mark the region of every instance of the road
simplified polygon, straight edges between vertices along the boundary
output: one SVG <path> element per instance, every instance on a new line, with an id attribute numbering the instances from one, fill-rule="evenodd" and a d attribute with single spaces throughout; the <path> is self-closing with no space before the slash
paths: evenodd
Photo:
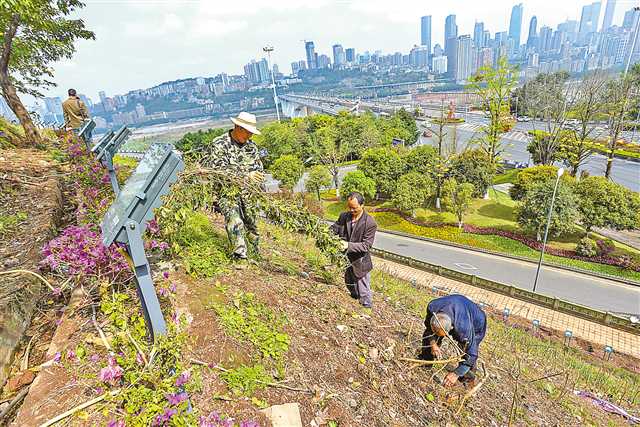
<path id="1" fill-rule="evenodd" d="M 374 247 L 448 268 L 524 289 L 531 290 L 535 276 L 536 264 L 420 240 L 379 232 L 377 232 Z M 624 314 L 640 315 L 640 287 L 633 286 L 570 271 L 543 266 L 538 283 L 537 292 L 601 310 Z"/>
<path id="2" fill-rule="evenodd" d="M 542 128 L 541 123 L 517 123 L 513 130 L 503 135 L 500 142 L 505 146 L 504 159 L 532 164 L 531 157 L 527 149 L 529 138 L 526 132 L 536 126 L 537 130 Z M 636 192 L 640 192 L 640 163 L 622 159 L 614 158 L 611 179 L 616 182 Z M 460 152 L 472 143 L 473 139 L 482 136 L 482 126 L 486 123 L 486 119 L 469 113 L 468 121 L 457 126 L 457 147 Z M 606 166 L 607 157 L 595 153 L 586 160 L 580 171 L 584 170 L 592 175 L 603 176 Z M 420 137 L 420 144 L 434 144 L 433 138 Z M 451 127 L 447 127 L 447 142 L 452 136 Z M 424 130 L 425 126 L 422 122 L 420 128 Z"/>

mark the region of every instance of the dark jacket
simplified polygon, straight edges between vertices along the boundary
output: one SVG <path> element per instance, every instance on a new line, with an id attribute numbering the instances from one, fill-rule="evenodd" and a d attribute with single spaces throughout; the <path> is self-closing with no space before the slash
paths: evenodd
<path id="1" fill-rule="evenodd" d="M 486 333 L 486 315 L 478 305 L 464 296 L 456 294 L 453 294 L 432 300 L 428 305 L 425 326 L 430 327 L 431 317 L 439 312 L 445 313 L 451 318 L 453 328 L 449 335 L 458 343 L 465 354 L 456 371 L 459 376 L 464 375 L 467 371 L 475 366 L 478 356 L 478 348 Z"/>
<path id="2" fill-rule="evenodd" d="M 365 211 L 354 226 L 356 227 L 352 227 L 352 217 L 350 212 L 343 212 L 331 228 L 340 238 L 349 242 L 346 253 L 351 265 L 345 272 L 345 281 L 348 283 L 355 283 L 358 279 L 363 277 L 373 269 L 371 257 L 369 252 L 374 242 L 377 225 L 374 219 Z"/>

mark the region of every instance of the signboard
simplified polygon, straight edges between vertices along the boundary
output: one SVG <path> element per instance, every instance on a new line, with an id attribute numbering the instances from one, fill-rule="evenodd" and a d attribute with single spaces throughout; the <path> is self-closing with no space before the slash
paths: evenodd
<path id="1" fill-rule="evenodd" d="M 119 129 L 117 133 L 103 145 L 98 153 L 97 158 L 101 160 L 105 158 L 105 156 L 112 159 L 115 155 L 124 142 L 128 139 L 132 132 L 127 128 L 123 126 Z"/>
<path id="2" fill-rule="evenodd" d="M 148 223 L 153 217 L 153 209 L 159 207 L 162 203 L 161 197 L 168 193 L 170 185 L 177 180 L 178 173 L 184 169 L 184 163 L 180 155 L 171 144 L 154 144 L 149 148 L 105 215 L 101 224 L 103 243 L 106 247 L 115 242 L 123 243 L 133 263 L 139 295 L 148 329 L 153 337 L 166 334 L 166 327 L 154 287 L 149 264 L 144 251 L 144 243 L 142 237 Z"/>
<path id="3" fill-rule="evenodd" d="M 91 134 L 94 129 L 95 129 L 96 125 L 96 123 L 92 120 L 94 119 L 90 119 L 86 121 L 85 121 L 81 127 L 78 133 L 78 136 L 84 140 L 87 147 L 88 149 L 89 147 L 89 143 L 91 139 Z"/>
<path id="4" fill-rule="evenodd" d="M 90 148 L 91 153 L 100 153 L 106 146 L 106 145 L 114 136 L 115 135 L 113 131 L 108 131 L 99 141 Z"/>

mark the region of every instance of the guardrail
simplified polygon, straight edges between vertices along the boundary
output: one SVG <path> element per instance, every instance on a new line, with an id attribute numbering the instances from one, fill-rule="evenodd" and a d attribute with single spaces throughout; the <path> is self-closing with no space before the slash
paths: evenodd
<path id="1" fill-rule="evenodd" d="M 636 335 L 640 335 L 640 323 L 632 323 L 629 319 L 607 312 L 601 311 L 553 297 L 540 294 L 473 275 L 432 264 L 409 257 L 395 254 L 381 249 L 372 248 L 371 253 L 381 258 L 432 273 L 483 289 L 534 304 L 549 309 L 587 320 L 592 322 Z"/>

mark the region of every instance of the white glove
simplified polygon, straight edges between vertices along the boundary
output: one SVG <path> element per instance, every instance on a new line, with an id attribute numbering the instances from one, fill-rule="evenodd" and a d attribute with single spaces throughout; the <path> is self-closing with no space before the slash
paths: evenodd
<path id="1" fill-rule="evenodd" d="M 349 243 L 346 241 L 341 241 L 341 247 L 342 251 L 346 251 L 348 249 Z"/>

